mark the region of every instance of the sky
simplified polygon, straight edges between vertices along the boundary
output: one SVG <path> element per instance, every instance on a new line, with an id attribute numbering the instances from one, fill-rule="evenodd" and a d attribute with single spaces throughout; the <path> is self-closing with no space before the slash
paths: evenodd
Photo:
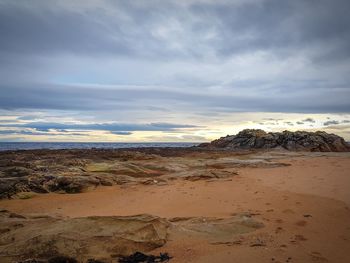
<path id="1" fill-rule="evenodd" d="M 102 142 L 196 142 L 209 141 L 228 134 L 234 134 L 245 128 L 263 129 L 267 131 L 300 130 L 322 130 L 340 135 L 350 142 L 350 1 L 344 0 L 139 0 L 132 1 L 104 0 L 27 0 L 0 0 L 0 141 L 53 141 Z"/>

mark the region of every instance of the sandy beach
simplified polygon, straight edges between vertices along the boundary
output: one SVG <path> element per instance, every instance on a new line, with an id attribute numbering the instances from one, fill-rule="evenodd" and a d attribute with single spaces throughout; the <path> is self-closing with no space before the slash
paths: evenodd
<path id="1" fill-rule="evenodd" d="M 0 0 L 0 263 L 350 263 L 350 0 L 303 0 L 286 1 L 270 0 L 60 0 Z"/>
<path id="2" fill-rule="evenodd" d="M 350 194 L 348 190 L 350 185 L 350 155 L 346 153 L 299 154 L 286 154 L 276 155 L 274 159 L 288 165 L 277 167 L 247 167 L 235 168 L 236 174 L 229 178 L 214 180 L 173 180 L 163 185 L 131 185 L 101 186 L 83 193 L 71 194 L 61 194 L 57 193 L 39 194 L 29 199 L 0 200 L 0 207 L 19 214 L 46 214 L 52 216 L 70 218 L 93 216 L 125 216 L 143 214 L 150 214 L 170 220 L 177 217 L 188 218 L 226 218 L 242 214 L 263 224 L 265 226 L 248 233 L 232 235 L 230 240 L 220 240 L 216 242 L 200 235 L 188 235 L 180 231 L 170 231 L 168 239 L 165 245 L 151 252 L 153 253 L 166 252 L 173 256 L 172 262 L 338 262 L 348 262 L 350 245 Z M 181 165 L 181 158 L 176 159 Z"/>

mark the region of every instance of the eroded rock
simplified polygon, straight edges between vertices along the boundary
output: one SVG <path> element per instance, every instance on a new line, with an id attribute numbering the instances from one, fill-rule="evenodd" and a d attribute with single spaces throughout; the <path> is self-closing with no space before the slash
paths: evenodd
<path id="1" fill-rule="evenodd" d="M 85 150 L 40 150 L 22 151 L 0 152 L 0 198 L 13 198 L 20 192 L 46 193 L 50 192 L 69 193 L 78 193 L 93 189 L 98 186 L 129 185 L 141 184 L 148 185 L 167 185 L 173 180 L 215 180 L 226 179 L 237 174 L 237 169 L 248 167 L 275 167 L 283 165 L 278 162 L 273 162 L 264 157 L 256 160 L 248 151 L 236 153 L 232 151 L 211 150 L 198 148 L 172 149 L 165 148 L 149 149 L 142 148 L 134 151 L 123 149 L 117 150 L 109 149 L 97 150 L 93 149 Z"/>
<path id="2" fill-rule="evenodd" d="M 48 217 L 41 217 L 37 218 L 29 217 L 13 217 L 10 212 L 2 211 L 0 214 L 0 256 L 3 263 L 14 262 L 31 258 L 41 260 L 46 260 L 55 256 L 65 255 L 76 259 L 80 262 L 85 262 L 90 258 L 111 258 L 120 255 L 127 255 L 140 251 L 146 252 L 164 245 L 166 241 L 167 233 L 170 223 L 166 220 L 152 215 L 120 216 L 91 217 L 67 219 Z"/>
<path id="3" fill-rule="evenodd" d="M 67 193 L 78 193 L 82 192 L 90 187 L 92 187 L 97 186 L 100 182 L 99 180 L 93 177 L 77 176 L 58 176 L 51 180 L 47 183 L 46 182 L 47 188 L 51 191 L 63 191 Z"/>
<path id="4" fill-rule="evenodd" d="M 350 151 L 350 147 L 343 138 L 334 134 L 329 134 L 322 131 L 313 132 L 299 131 L 293 132 L 287 131 L 272 133 L 273 132 L 266 133 L 265 131 L 258 129 L 246 129 L 235 135 L 229 135 L 225 137 L 222 137 L 209 143 L 199 145 L 199 147 L 206 148 L 215 148 L 243 150 L 256 149 L 270 149 L 279 148 L 294 151 L 328 152 L 343 152 Z"/>
<path id="5" fill-rule="evenodd" d="M 219 243 L 236 242 L 237 238 L 245 234 L 253 232 L 258 229 L 264 227 L 263 223 L 256 220 L 252 214 L 239 214 L 225 218 L 203 217 L 182 217 L 166 219 L 146 214 L 131 216 L 94 216 L 78 218 L 64 218 L 39 215 L 19 215 L 6 210 L 0 210 L 0 257 L 2 263 L 18 262 L 33 263 L 41 262 L 46 263 L 55 258 L 70 259 L 79 262 L 115 262 L 118 258 L 124 260 L 119 262 L 144 262 L 135 260 L 145 258 L 152 260 L 146 262 L 162 262 L 171 259 L 166 253 L 156 256 L 142 254 L 164 245 L 168 239 L 198 238 L 206 240 L 211 243 Z"/>
<path id="6" fill-rule="evenodd" d="M 27 168 L 18 166 L 13 166 L 15 167 L 9 167 L 5 169 L 2 171 L 3 175 L 3 177 L 22 177 L 29 176 L 32 172 L 32 170 Z"/>

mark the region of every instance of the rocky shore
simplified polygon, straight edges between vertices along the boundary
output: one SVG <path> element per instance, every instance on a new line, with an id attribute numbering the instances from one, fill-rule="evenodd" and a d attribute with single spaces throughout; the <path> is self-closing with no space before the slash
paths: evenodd
<path id="1" fill-rule="evenodd" d="M 285 149 L 291 151 L 300 151 L 323 152 L 345 152 L 350 151 L 350 145 L 341 137 L 334 134 L 329 134 L 323 131 L 312 132 L 300 131 L 292 132 L 288 131 L 278 132 L 270 132 L 268 133 L 259 129 L 246 129 L 235 135 L 227 135 L 226 137 L 222 137 L 209 143 L 200 144 L 198 147 L 200 148 L 240 150 L 251 149 Z"/>
<path id="2" fill-rule="evenodd" d="M 47 193 L 51 192 L 78 193 L 101 186 L 141 184 L 148 184 L 164 185 L 170 181 L 180 179 L 189 181 L 227 179 L 237 174 L 237 168 L 246 167 L 269 167 L 285 165 L 280 162 L 273 162 L 270 158 L 246 159 L 240 157 L 262 150 L 286 150 L 294 152 L 345 152 L 350 151 L 350 147 L 343 138 L 336 135 L 323 132 L 292 132 L 286 131 L 278 133 L 267 133 L 262 130 L 244 130 L 235 135 L 229 135 L 207 143 L 201 144 L 197 147 L 183 148 L 154 148 L 120 149 L 50 150 L 0 151 L 0 198 L 11 198 L 21 193 L 19 197 L 24 198 L 30 197 L 30 193 Z M 226 161 L 229 156 L 230 162 Z"/>
<path id="3" fill-rule="evenodd" d="M 62 193 L 79 193 L 101 186 L 124 185 L 134 185 L 138 184 L 149 185 L 164 185 L 173 180 L 186 180 L 190 181 L 227 179 L 237 174 L 237 168 L 244 167 L 266 167 L 281 166 L 285 164 L 265 159 L 253 159 L 249 160 L 240 158 L 249 153 L 234 153 L 219 151 L 209 151 L 196 148 L 143 148 L 141 149 L 125 149 L 115 150 L 111 149 L 69 150 L 33 150 L 0 152 L 0 198 L 29 198 L 31 193 L 47 193 L 51 192 Z"/>
<path id="4" fill-rule="evenodd" d="M 285 261 L 285 252 L 297 255 L 293 247 L 302 244 L 312 237 L 318 245 L 326 244 L 319 234 L 315 234 L 314 227 L 321 229 L 335 220 L 338 226 L 334 233 L 345 238 L 338 242 L 335 236 L 331 238 L 341 250 L 348 247 L 349 231 L 350 227 L 344 223 L 349 216 L 348 208 L 344 209 L 344 204 L 335 202 L 334 197 L 349 202 L 348 185 L 349 153 L 341 153 L 350 149 L 341 137 L 321 132 L 310 133 L 300 132 L 267 133 L 260 130 L 245 130 L 236 135 L 224 137 L 207 144 L 189 148 L 92 149 L 68 150 L 32 150 L 0 152 L 0 208 L 0 254 L 0 261 L 7 263 L 88 263 L 193 262 L 197 263 L 219 261 L 223 254 L 224 262 L 231 260 L 230 250 L 234 250 L 243 262 L 254 262 L 263 255 L 266 261 L 276 255 L 259 254 L 259 248 L 267 247 Z M 319 252 L 300 255 L 301 262 L 325 259 Z M 328 257 L 339 258 L 338 262 L 344 262 L 342 253 L 333 253 L 335 246 L 324 249 L 329 252 Z M 317 199 L 318 189 L 322 190 L 321 195 L 328 196 L 332 199 Z M 334 211 L 329 215 L 338 214 L 337 220 L 330 216 L 323 219 L 326 211 Z M 291 193 L 294 184 L 295 191 L 307 193 L 306 197 Z M 244 261 L 245 255 L 254 255 L 252 260 Z M 319 224 L 312 221 L 313 217 L 323 220 Z M 286 183 L 288 192 L 280 191 Z M 275 175 L 272 187 L 267 185 Z M 223 253 L 215 256 L 217 248 Z M 207 260 L 202 261 L 202 253 Z M 191 251 L 193 245 L 196 252 Z"/>
<path id="5" fill-rule="evenodd" d="M 345 252 L 350 250 L 349 203 L 349 152 L 307 152 L 280 150 L 238 150 L 194 147 L 185 149 L 152 148 L 108 150 L 99 149 L 81 150 L 36 150 L 0 152 L 0 159 L 0 247 L 0 263 L 121 263 L 162 262 L 181 263 L 242 262 L 327 262 L 347 263 L 348 258 Z"/>

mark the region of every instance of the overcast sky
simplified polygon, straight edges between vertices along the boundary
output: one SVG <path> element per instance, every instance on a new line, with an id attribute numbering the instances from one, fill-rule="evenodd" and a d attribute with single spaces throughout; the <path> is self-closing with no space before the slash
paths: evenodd
<path id="1" fill-rule="evenodd" d="M 350 1 L 346 0 L 171 0 L 118 1 L 112 0 L 26 0 L 0 0 L 0 141 L 206 141 L 228 134 L 233 134 L 244 128 L 261 128 L 268 131 L 291 130 L 324 130 L 340 134 L 350 141 Z"/>

